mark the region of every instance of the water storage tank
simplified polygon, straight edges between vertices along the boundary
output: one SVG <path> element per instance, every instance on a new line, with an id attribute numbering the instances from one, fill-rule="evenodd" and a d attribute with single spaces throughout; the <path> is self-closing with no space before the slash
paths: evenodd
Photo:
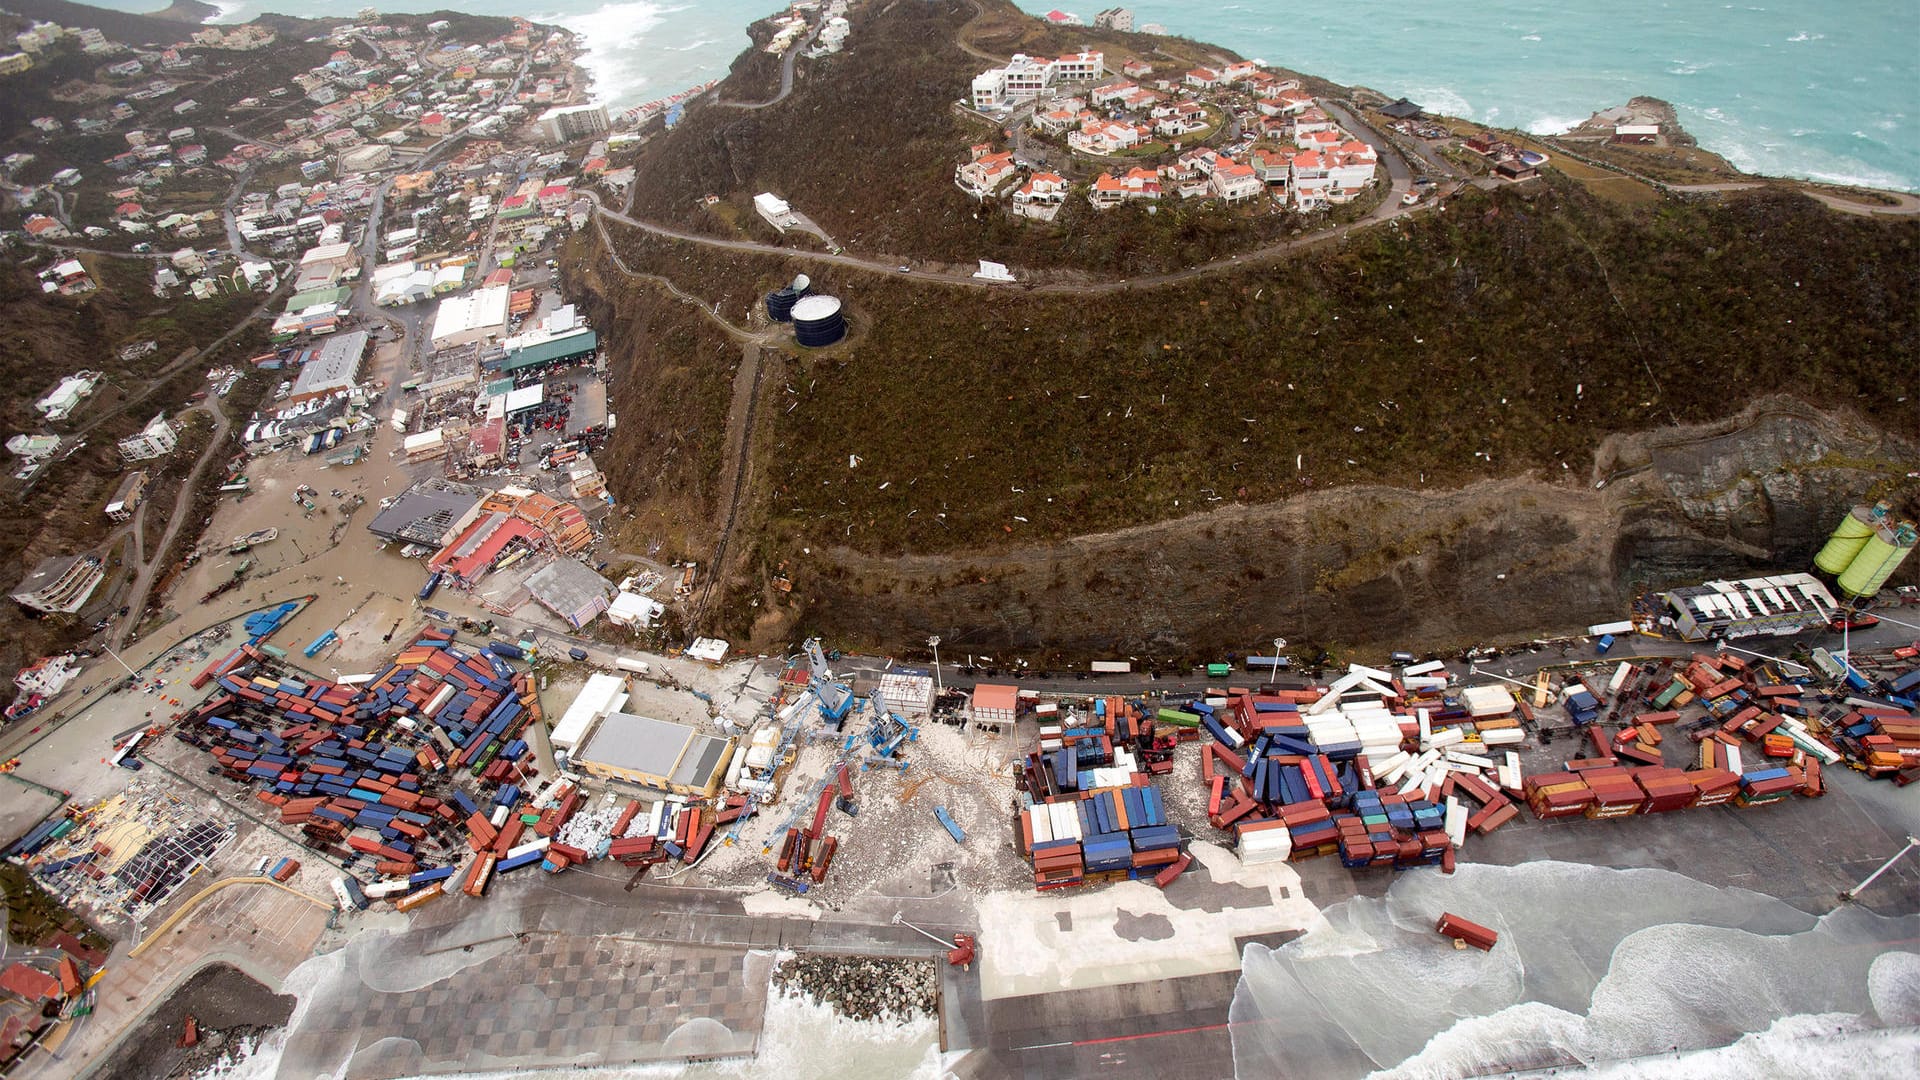
<path id="1" fill-rule="evenodd" d="M 1815 556 L 1814 563 L 1818 570 L 1835 576 L 1843 573 L 1873 534 L 1874 526 L 1869 520 L 1870 510 L 1864 506 L 1857 506 L 1845 516 L 1826 543 Z"/>
<path id="2" fill-rule="evenodd" d="M 770 319 L 777 322 L 791 322 L 791 310 L 800 298 L 806 294 L 811 281 L 805 274 L 796 276 L 790 285 L 769 293 L 766 298 L 766 310 Z"/>
<path id="3" fill-rule="evenodd" d="M 1902 522 L 1896 526 L 1882 525 L 1875 531 L 1837 581 L 1843 593 L 1852 598 L 1866 598 L 1874 596 L 1911 552 L 1916 542 L 1915 526 L 1910 522 Z"/>
<path id="4" fill-rule="evenodd" d="M 815 295 L 802 298 L 793 307 L 791 312 L 797 343 L 809 347 L 822 347 L 834 344 L 844 337 L 846 329 L 840 300 L 829 296 Z"/>
<path id="5" fill-rule="evenodd" d="M 789 286 L 767 293 L 765 300 L 766 311 L 769 318 L 776 322 L 791 322 L 791 312 L 799 297 Z"/>

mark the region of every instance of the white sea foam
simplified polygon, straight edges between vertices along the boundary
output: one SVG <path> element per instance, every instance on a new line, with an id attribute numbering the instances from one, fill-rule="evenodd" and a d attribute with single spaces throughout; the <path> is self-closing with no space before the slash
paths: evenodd
<path id="1" fill-rule="evenodd" d="M 248 0 L 204 0 L 219 10 L 202 20 L 202 25 L 213 24 L 242 23 L 250 20 L 250 18 L 239 18 L 240 13 L 249 6 Z"/>
<path id="2" fill-rule="evenodd" d="M 1920 931 L 1920 917 L 1887 920 L 1850 907 L 1817 919 L 1771 898 L 1735 889 L 1719 890 L 1667 871 L 1627 871 L 1545 862 L 1512 867 L 1464 866 L 1456 876 L 1423 875 L 1398 878 L 1383 899 L 1355 898 L 1326 910 L 1325 922 L 1279 950 L 1250 946 L 1231 1012 L 1236 1071 L 1242 1076 L 1356 1075 L 1382 1069 L 1387 1077 L 1438 1078 L 1512 1069 L 1624 1061 L 1662 1053 L 1724 1047 L 1776 1027 L 1782 1017 L 1812 1016 L 1863 1031 L 1902 1030 L 1920 1019 L 1920 955 L 1898 948 Z M 1491 953 L 1452 950 L 1430 930 L 1433 914 L 1445 909 L 1485 923 L 1501 935 Z M 1330 951 L 1313 939 L 1330 932 L 1339 940 Z M 1741 1052 L 1750 1054 L 1774 1044 L 1760 1038 Z M 1372 952 L 1351 948 L 1363 938 L 1378 943 Z"/>

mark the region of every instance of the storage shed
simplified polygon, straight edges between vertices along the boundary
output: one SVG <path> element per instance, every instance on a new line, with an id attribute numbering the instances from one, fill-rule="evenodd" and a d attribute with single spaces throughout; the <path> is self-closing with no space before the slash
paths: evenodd
<path id="1" fill-rule="evenodd" d="M 736 746 L 736 740 L 704 734 L 691 727 L 629 713 L 615 712 L 606 716 L 571 756 L 574 766 L 587 774 L 693 797 L 709 797 L 719 791 Z"/>

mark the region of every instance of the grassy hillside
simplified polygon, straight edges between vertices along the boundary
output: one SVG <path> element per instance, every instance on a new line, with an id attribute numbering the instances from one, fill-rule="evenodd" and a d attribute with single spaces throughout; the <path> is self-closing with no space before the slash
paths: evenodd
<path id="1" fill-rule="evenodd" d="M 1223 499 L 1265 503 L 1310 488 L 1372 481 L 1432 487 L 1532 471 L 1586 486 L 1592 453 L 1607 433 L 1726 416 L 1754 397 L 1783 391 L 1856 410 L 1897 431 L 1920 430 L 1911 402 L 1920 390 L 1920 222 L 1880 222 L 1833 214 L 1802 196 L 1774 193 L 1633 208 L 1601 201 L 1557 177 L 1534 197 L 1514 190 L 1463 195 L 1441 215 L 1362 232 L 1278 266 L 1216 275 L 1176 287 L 1069 297 L 956 290 L 901 277 L 808 265 L 818 290 L 845 298 L 855 329 L 847 344 L 799 357 L 797 370 L 773 394 L 763 495 L 775 533 L 793 541 L 840 542 L 868 552 L 935 551 L 1064 537 L 1187 514 Z M 627 264 L 668 274 L 709 298 L 750 296 L 791 274 L 799 264 L 648 239 L 620 231 Z M 621 440 L 646 438 L 622 416 Z"/>

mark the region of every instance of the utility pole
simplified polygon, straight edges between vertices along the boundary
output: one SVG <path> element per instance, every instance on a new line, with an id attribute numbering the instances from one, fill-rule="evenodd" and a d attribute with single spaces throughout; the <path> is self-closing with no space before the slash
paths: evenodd
<path id="1" fill-rule="evenodd" d="M 1857 899 L 1859 894 L 1874 881 L 1903 857 L 1920 846 L 1920 836 L 1909 835 L 1906 839 L 1906 845 L 1892 856 L 1869 876 L 1852 889 L 1839 892 L 1839 899 L 1843 902 L 1851 902 Z"/>
<path id="2" fill-rule="evenodd" d="M 937 635 L 929 636 L 928 645 L 933 649 L 934 657 L 934 671 L 936 682 L 936 696 L 943 692 L 938 647 L 941 642 L 941 637 Z"/>

